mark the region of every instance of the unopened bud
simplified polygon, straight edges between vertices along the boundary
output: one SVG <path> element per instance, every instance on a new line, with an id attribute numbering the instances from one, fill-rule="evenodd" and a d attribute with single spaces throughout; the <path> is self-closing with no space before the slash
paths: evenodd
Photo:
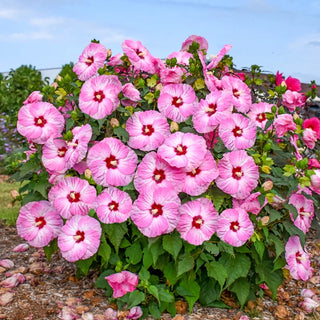
<path id="1" fill-rule="evenodd" d="M 264 188 L 264 191 L 270 191 L 273 187 L 273 182 L 271 180 L 267 180 L 269 181 L 265 181 L 262 185 L 263 190 Z"/>
<path id="2" fill-rule="evenodd" d="M 269 216 L 265 216 L 260 219 L 262 220 L 260 220 L 262 225 L 265 226 L 268 224 L 270 219 Z"/>
<path id="3" fill-rule="evenodd" d="M 121 126 L 120 125 L 119 120 L 115 118 L 111 118 L 110 123 L 111 127 L 114 128 Z"/>
<path id="4" fill-rule="evenodd" d="M 19 195 L 18 191 L 14 190 L 12 190 L 11 189 L 10 194 L 13 199 L 16 199 Z"/>
<path id="5" fill-rule="evenodd" d="M 161 91 L 163 87 L 162 83 L 158 83 L 155 88 L 156 90 Z"/>
<path id="6" fill-rule="evenodd" d="M 178 131 L 179 130 L 179 126 L 178 123 L 177 123 L 173 121 L 172 121 L 170 125 L 170 131 L 173 132 Z"/>
<path id="7" fill-rule="evenodd" d="M 293 119 L 296 120 L 300 118 L 298 114 L 296 113 L 293 114 Z"/>
<path id="8" fill-rule="evenodd" d="M 107 59 L 109 59 L 112 55 L 112 51 L 113 50 L 109 49 L 107 51 Z"/>
<path id="9" fill-rule="evenodd" d="M 90 169 L 86 169 L 84 172 L 86 179 L 91 179 L 92 175 L 91 170 Z"/>

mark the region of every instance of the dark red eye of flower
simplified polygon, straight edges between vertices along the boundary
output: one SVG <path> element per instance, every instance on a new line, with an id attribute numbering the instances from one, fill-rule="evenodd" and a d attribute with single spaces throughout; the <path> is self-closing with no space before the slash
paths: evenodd
<path id="1" fill-rule="evenodd" d="M 145 53 L 141 51 L 138 49 L 137 48 L 136 53 L 139 57 L 140 59 L 144 59 Z"/>
<path id="2" fill-rule="evenodd" d="M 198 168 L 194 169 L 191 170 L 193 171 L 187 172 L 187 175 L 194 177 L 200 173 L 202 171 Z"/>
<path id="3" fill-rule="evenodd" d="M 102 90 L 100 90 L 94 93 L 94 101 L 96 101 L 100 103 L 105 97 L 105 95 Z"/>
<path id="4" fill-rule="evenodd" d="M 243 175 L 243 173 L 241 167 L 235 167 L 237 168 L 233 168 L 232 173 L 233 178 L 237 180 L 240 180 Z"/>
<path id="5" fill-rule="evenodd" d="M 232 91 L 233 91 L 233 95 L 235 98 L 239 98 L 240 94 L 241 93 L 237 90 L 239 89 L 234 88 Z"/>
<path id="6" fill-rule="evenodd" d="M 239 137 L 242 136 L 242 129 L 240 127 L 236 126 L 232 131 L 235 137 Z"/>
<path id="7" fill-rule="evenodd" d="M 181 145 L 179 145 L 173 150 L 175 151 L 177 155 L 183 155 L 187 153 L 187 147 L 180 144 Z"/>
<path id="8" fill-rule="evenodd" d="M 208 108 L 206 112 L 208 115 L 209 116 L 211 116 L 216 113 L 217 106 L 216 104 L 212 104 L 212 103 L 208 105 Z"/>
<path id="9" fill-rule="evenodd" d="M 117 168 L 118 162 L 118 161 L 115 156 L 111 154 L 108 158 L 105 159 L 106 165 L 108 169 L 113 169 Z"/>
<path id="10" fill-rule="evenodd" d="M 108 205 L 109 209 L 112 211 L 117 211 L 119 207 L 119 204 L 117 202 L 113 201 L 111 201 Z"/>
<path id="11" fill-rule="evenodd" d="M 63 148 L 58 149 L 58 156 L 62 158 L 63 156 L 64 158 L 66 151 L 67 153 L 67 148 L 65 147 L 61 147 Z"/>
<path id="12" fill-rule="evenodd" d="M 156 183 L 160 183 L 164 180 L 166 176 L 165 175 L 164 170 L 160 169 L 155 169 L 153 173 L 153 179 Z"/>
<path id="13" fill-rule="evenodd" d="M 231 230 L 235 232 L 239 230 L 240 226 L 239 227 L 239 222 L 237 221 L 233 221 L 235 222 L 231 222 L 230 226 L 230 230 Z"/>
<path id="14" fill-rule="evenodd" d="M 152 125 L 143 125 L 142 130 L 142 134 L 147 136 L 151 136 L 152 134 L 153 132 L 154 134 L 154 127 L 153 129 Z"/>
<path id="15" fill-rule="evenodd" d="M 35 220 L 35 226 L 36 226 L 40 229 L 41 229 L 46 225 L 46 221 L 45 221 L 44 217 L 37 217 Z"/>
<path id="16" fill-rule="evenodd" d="M 193 216 L 192 227 L 195 227 L 196 229 L 200 229 L 201 226 L 204 222 L 201 216 L 199 215 L 194 217 Z"/>
<path id="17" fill-rule="evenodd" d="M 76 243 L 79 243 L 85 240 L 85 233 L 83 231 L 79 231 L 79 230 L 75 233 L 77 234 L 73 236 L 74 240 L 76 240 Z"/>
<path id="18" fill-rule="evenodd" d="M 261 113 L 257 115 L 256 120 L 261 123 L 266 120 L 266 116 L 265 113 Z"/>
<path id="19" fill-rule="evenodd" d="M 150 212 L 154 217 L 157 217 L 163 214 L 162 206 L 163 208 L 163 206 L 159 204 L 153 203 L 151 207 Z"/>
<path id="20" fill-rule="evenodd" d="M 39 117 L 34 119 L 34 122 L 36 126 L 40 127 L 44 127 L 44 126 L 47 122 L 47 120 L 42 116 Z"/>
<path id="21" fill-rule="evenodd" d="M 92 65 L 94 61 L 94 57 L 92 55 L 91 57 L 87 57 L 85 61 L 85 62 L 87 66 L 91 66 Z"/>
<path id="22" fill-rule="evenodd" d="M 68 198 L 69 202 L 73 203 L 74 202 L 79 202 L 80 200 L 80 193 L 73 191 L 71 191 L 67 196 L 67 200 Z"/>
<path id="23" fill-rule="evenodd" d="M 172 101 L 172 105 L 173 105 L 178 108 L 182 105 L 183 105 L 183 102 L 181 98 L 179 97 L 173 97 Z"/>
<path id="24" fill-rule="evenodd" d="M 299 264 L 301 264 L 302 256 L 300 252 L 298 250 L 296 253 L 296 262 Z"/>

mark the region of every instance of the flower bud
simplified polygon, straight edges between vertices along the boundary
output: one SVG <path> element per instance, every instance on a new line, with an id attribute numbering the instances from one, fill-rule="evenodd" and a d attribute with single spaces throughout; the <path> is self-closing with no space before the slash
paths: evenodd
<path id="1" fill-rule="evenodd" d="M 156 90 L 161 91 L 163 87 L 162 83 L 158 83 L 155 88 Z"/>
<path id="2" fill-rule="evenodd" d="M 91 179 L 92 175 L 91 170 L 90 169 L 86 169 L 84 172 L 84 174 L 86 178 L 87 179 Z"/>
<path id="3" fill-rule="evenodd" d="M 10 194 L 13 199 L 16 199 L 19 195 L 18 191 L 14 190 L 12 190 L 11 189 Z"/>
<path id="4" fill-rule="evenodd" d="M 265 216 L 261 218 L 261 223 L 264 227 L 265 226 L 269 223 L 270 217 L 269 216 Z"/>
<path id="5" fill-rule="evenodd" d="M 112 128 L 119 127 L 120 125 L 119 120 L 115 118 L 111 118 L 110 123 L 110 124 Z"/>
<path id="6" fill-rule="evenodd" d="M 179 126 L 178 123 L 177 123 L 173 121 L 172 121 L 170 125 L 170 131 L 173 132 L 178 131 L 179 130 Z"/>
<path id="7" fill-rule="evenodd" d="M 269 181 L 265 181 L 262 185 L 263 190 L 264 188 L 264 191 L 270 191 L 273 187 L 273 182 L 271 180 L 267 180 Z"/>
<path id="8" fill-rule="evenodd" d="M 113 50 L 109 49 L 107 51 L 107 59 L 109 59 L 112 55 L 112 51 Z"/>

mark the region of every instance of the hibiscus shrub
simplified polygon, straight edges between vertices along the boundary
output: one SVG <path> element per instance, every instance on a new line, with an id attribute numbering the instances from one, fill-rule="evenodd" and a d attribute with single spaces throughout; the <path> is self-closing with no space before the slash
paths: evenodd
<path id="1" fill-rule="evenodd" d="M 86 47 L 73 68 L 74 73 L 60 75 L 55 83 L 30 96 L 19 111 L 17 129 L 30 143 L 27 158 L 14 178 L 27 181 L 20 192 L 24 195 L 17 226 L 19 235 L 36 247 L 43 247 L 49 259 L 58 250 L 65 259 L 76 263 L 80 274 L 86 275 L 91 268 L 101 271 L 95 286 L 105 289 L 108 296 L 115 298 L 119 309 L 131 310 L 128 316 L 133 319 L 150 314 L 157 319 L 163 311 L 176 314 L 175 301 L 185 299 L 191 311 L 195 301 L 210 307 L 227 307 L 221 299 L 225 294 L 233 296 L 241 307 L 262 293 L 267 286 L 275 299 L 278 286 L 284 281 L 284 269 L 288 269 L 294 279 L 308 280 L 313 274 L 308 254 L 304 246 L 306 233 L 317 224 L 315 214 L 320 187 L 319 152 L 320 120 L 316 118 L 304 119 L 302 114 L 310 96 L 315 94 L 315 87 L 306 95 L 301 92 L 300 81 L 289 76 L 286 80 L 281 74 L 262 78 L 256 65 L 250 76 L 233 71 L 232 57 L 226 55 L 231 48 L 228 44 L 209 62 L 206 57 L 208 43 L 203 37 L 191 36 L 183 43 L 180 51 L 171 53 L 165 61 L 154 57 L 139 41 L 127 40 L 122 45 L 123 53 L 114 55 L 96 40 Z M 117 317 L 111 308 L 106 314 Z"/>

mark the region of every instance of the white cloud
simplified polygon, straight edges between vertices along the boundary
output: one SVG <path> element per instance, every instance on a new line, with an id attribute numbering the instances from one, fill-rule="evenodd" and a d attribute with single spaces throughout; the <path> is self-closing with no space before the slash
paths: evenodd
<path id="1" fill-rule="evenodd" d="M 5 41 L 21 41 L 40 40 L 49 40 L 53 38 L 53 35 L 45 31 L 36 31 L 34 32 L 19 32 L 13 33 L 6 35 L 0 35 L 0 40 Z"/>
<path id="2" fill-rule="evenodd" d="M 45 17 L 47 18 L 41 17 L 34 17 L 29 20 L 29 23 L 34 26 L 39 27 L 48 27 L 53 26 L 62 25 L 67 22 L 67 19 L 66 19 L 62 17 Z"/>

